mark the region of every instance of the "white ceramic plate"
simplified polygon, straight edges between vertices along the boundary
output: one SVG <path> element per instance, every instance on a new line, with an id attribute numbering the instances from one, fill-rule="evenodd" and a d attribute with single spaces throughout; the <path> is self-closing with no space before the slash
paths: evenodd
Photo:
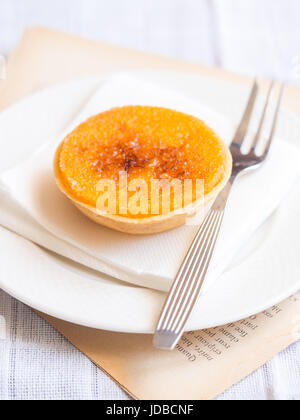
<path id="1" fill-rule="evenodd" d="M 0 287 L 16 298 L 36 309 L 58 318 L 89 327 L 124 332 L 147 333 L 153 332 L 165 295 L 159 292 L 128 285 L 75 264 L 43 249 L 2 228 L 0 228 Z M 241 253 L 231 267 L 200 300 L 187 327 L 188 330 L 202 329 L 236 321 L 259 312 L 284 299 L 300 289 L 300 272 L 297 257 L 300 251 L 297 238 L 290 237 L 288 228 L 281 240 L 285 245 L 284 256 L 279 247 L 274 246 L 270 260 L 257 265 L 257 252 L 263 255 L 266 238 L 283 217 L 282 212 L 278 211 L 265 224 Z M 68 110 L 73 108 L 74 103 L 82 104 L 90 95 L 97 86 L 107 79 L 107 74 L 100 77 L 72 82 L 37 93 L 0 114 L 0 146 L 5 152 L 0 154 L 0 172 L 16 164 L 25 158 L 41 144 L 42 140 L 60 132 L 73 117 Z M 220 114 L 230 118 L 235 123 L 239 121 L 247 94 L 245 90 L 224 82 L 188 74 L 152 71 L 138 72 L 139 77 L 143 77 L 172 89 L 176 89 L 197 100 Z M 288 127 L 288 140 L 295 143 L 299 138 L 300 121 L 286 112 L 282 112 L 278 134 L 285 139 Z M 34 121 L 36 117 L 45 122 L 46 132 L 42 133 L 35 128 Z M 296 219 L 291 234 L 299 232 L 300 224 Z M 246 262 L 248 270 L 242 269 Z M 236 283 L 237 273 L 241 279 Z M 251 259 L 256 262 L 251 266 Z"/>

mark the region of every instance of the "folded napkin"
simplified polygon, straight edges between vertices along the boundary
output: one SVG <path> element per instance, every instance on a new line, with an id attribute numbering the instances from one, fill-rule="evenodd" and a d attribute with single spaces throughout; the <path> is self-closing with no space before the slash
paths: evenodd
<path id="1" fill-rule="evenodd" d="M 20 165 L 2 174 L 0 178 L 4 208 L 0 215 L 1 223 L 41 245 L 91 268 L 125 281 L 150 288 L 167 291 L 196 232 L 198 226 L 183 226 L 172 231 L 148 236 L 133 236 L 117 232 L 95 224 L 80 213 L 58 189 L 53 176 L 52 163 L 55 149 L 66 133 L 87 117 L 115 106 L 128 105 L 153 105 L 167 107 L 194 115 L 206 121 L 225 141 L 229 141 L 234 132 L 234 127 L 230 122 L 192 100 L 159 87 L 125 75 L 116 75 L 96 92 L 80 114 L 73 122 L 58 138 L 47 140 L 45 145 L 26 161 Z M 267 161 L 261 169 L 239 179 L 233 189 L 215 256 L 203 288 L 204 293 L 219 275 L 228 267 L 236 253 L 258 228 L 278 206 L 300 174 L 299 161 L 300 149 L 277 140 Z"/>

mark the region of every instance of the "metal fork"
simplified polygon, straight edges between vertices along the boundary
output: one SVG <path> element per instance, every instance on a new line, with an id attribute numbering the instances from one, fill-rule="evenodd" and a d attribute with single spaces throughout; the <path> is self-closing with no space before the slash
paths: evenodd
<path id="1" fill-rule="evenodd" d="M 232 186 L 238 175 L 247 171 L 257 169 L 267 158 L 274 135 L 284 89 L 284 85 L 282 83 L 270 135 L 263 154 L 258 155 L 256 150 L 260 139 L 274 84 L 270 85 L 257 132 L 252 142 L 249 152 L 244 154 L 242 150 L 259 89 L 257 81 L 255 80 L 245 112 L 230 147 L 233 160 L 233 168 L 231 177 L 224 190 L 220 193 L 200 228 L 177 274 L 161 313 L 154 337 L 153 346 L 160 349 L 172 350 L 180 339 L 184 331 L 186 324 L 197 301 L 210 264 L 219 234 L 227 202 Z"/>

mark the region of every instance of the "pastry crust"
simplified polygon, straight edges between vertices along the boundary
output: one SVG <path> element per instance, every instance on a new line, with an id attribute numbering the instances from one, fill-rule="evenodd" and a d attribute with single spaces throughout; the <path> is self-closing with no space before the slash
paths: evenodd
<path id="1" fill-rule="evenodd" d="M 66 183 L 64 174 L 62 170 L 61 158 L 64 148 L 65 142 L 68 142 L 74 133 L 84 136 L 87 132 L 86 123 L 90 128 L 90 123 L 93 119 L 99 126 L 99 117 L 106 113 L 97 115 L 80 126 L 64 140 L 61 142 L 56 151 L 54 159 L 54 171 L 56 182 L 59 188 L 75 205 L 79 210 L 89 218 L 98 224 L 123 232 L 131 234 L 152 234 L 169 230 L 185 224 L 187 219 L 193 215 L 199 209 L 199 205 L 203 206 L 203 200 L 196 201 L 180 210 L 173 210 L 166 214 L 150 215 L 146 217 L 133 217 L 116 214 L 112 214 L 102 211 L 93 204 L 88 202 L 77 195 Z M 207 210 L 227 183 L 231 175 L 232 167 L 232 158 L 228 147 L 207 127 L 201 122 L 214 136 L 214 140 L 217 144 L 219 148 L 219 152 L 222 157 L 222 175 L 218 181 L 204 196 L 204 204 Z M 179 113 L 169 110 L 164 110 L 160 108 L 146 107 L 124 107 L 106 112 L 125 112 L 129 109 L 131 113 L 136 109 L 140 112 L 148 112 L 152 113 L 154 109 L 176 114 L 176 118 L 180 117 Z M 192 122 L 200 121 L 195 118 L 181 114 L 185 118 L 190 118 Z M 115 168 L 117 172 L 121 168 Z M 129 165 L 126 160 L 125 165 Z"/>

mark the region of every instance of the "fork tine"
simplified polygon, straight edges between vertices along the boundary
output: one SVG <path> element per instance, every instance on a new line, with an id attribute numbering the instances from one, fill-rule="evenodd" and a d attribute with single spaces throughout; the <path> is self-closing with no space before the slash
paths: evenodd
<path id="1" fill-rule="evenodd" d="M 255 79 L 249 99 L 245 112 L 242 118 L 241 122 L 233 139 L 232 143 L 239 144 L 237 145 L 242 145 L 243 142 L 247 132 L 248 127 L 253 110 L 258 92 L 259 89 L 258 86 L 257 80 Z"/>
<path id="2" fill-rule="evenodd" d="M 257 132 L 252 142 L 251 146 L 251 151 L 254 152 L 261 136 L 261 133 L 265 118 L 267 110 L 269 105 L 271 94 L 273 90 L 274 85 L 274 81 L 272 81 L 270 85 L 265 103 L 264 109 L 262 115 Z"/>
<path id="3" fill-rule="evenodd" d="M 266 145 L 265 150 L 263 154 L 263 158 L 266 158 L 268 154 L 273 140 L 277 125 L 279 112 L 280 110 L 281 105 L 285 87 L 285 85 L 286 84 L 282 83 L 280 88 L 280 92 L 279 96 L 275 113 L 272 127 L 270 136 Z"/>

